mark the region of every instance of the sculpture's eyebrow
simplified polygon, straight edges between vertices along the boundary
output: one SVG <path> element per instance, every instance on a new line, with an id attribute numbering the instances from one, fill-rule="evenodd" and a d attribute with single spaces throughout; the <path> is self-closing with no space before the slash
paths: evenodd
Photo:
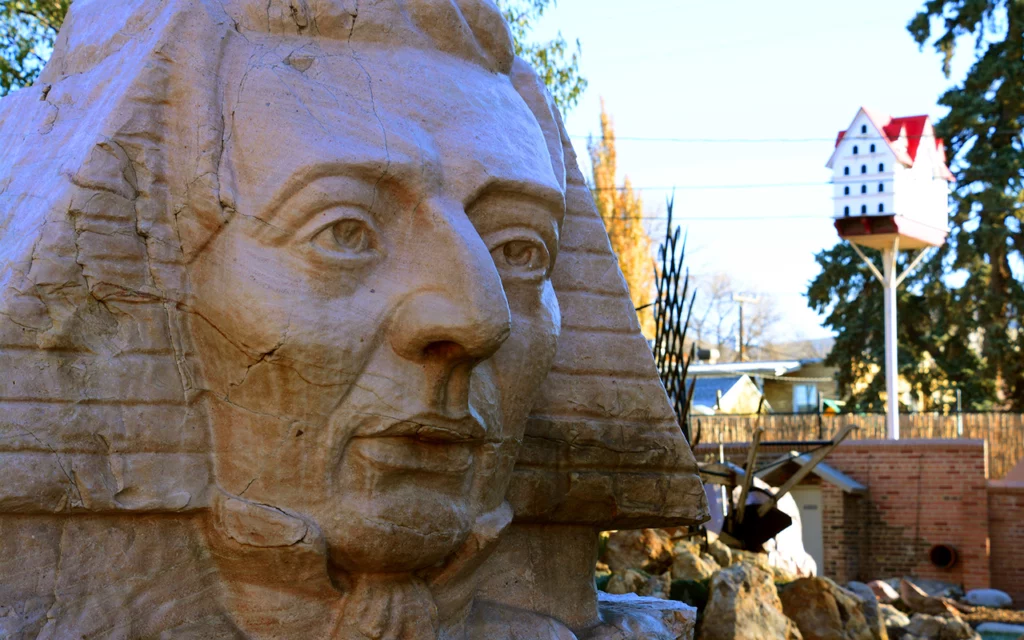
<path id="1" fill-rule="evenodd" d="M 550 186 L 527 180 L 509 180 L 495 177 L 488 181 L 470 198 L 467 209 L 471 209 L 473 204 L 482 200 L 491 195 L 503 195 L 514 194 L 518 196 L 525 196 L 529 199 L 534 201 L 550 211 L 558 227 L 561 227 L 564 217 L 566 205 L 565 200 L 565 194 L 560 190 Z"/>
<path id="2" fill-rule="evenodd" d="M 321 162 L 303 166 L 293 172 L 275 192 L 264 207 L 260 208 L 260 218 L 269 224 L 286 209 L 286 204 L 320 181 L 329 178 L 341 178 L 364 183 L 371 186 L 380 182 L 384 176 L 401 179 L 403 175 L 412 173 L 410 168 L 399 163 L 389 163 L 377 158 L 362 161 L 349 161 Z M 338 195 L 357 195 L 339 193 Z M 305 212 L 312 215 L 315 211 Z M 290 221 L 300 223 L 301 220 Z"/>

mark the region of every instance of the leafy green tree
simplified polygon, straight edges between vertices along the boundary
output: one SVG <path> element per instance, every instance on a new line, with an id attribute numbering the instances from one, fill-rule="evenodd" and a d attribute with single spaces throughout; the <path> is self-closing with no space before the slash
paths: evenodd
<path id="1" fill-rule="evenodd" d="M 546 42 L 531 42 L 530 37 L 537 22 L 544 14 L 547 8 L 554 4 L 556 0 L 496 0 L 510 27 L 514 40 L 516 54 L 528 61 L 537 71 L 551 92 L 563 116 L 577 104 L 580 96 L 587 87 L 587 81 L 580 75 L 579 66 L 581 47 L 578 39 L 573 49 L 560 32 L 552 39 Z"/>
<path id="2" fill-rule="evenodd" d="M 30 85 L 39 74 L 49 57 L 54 40 L 67 12 L 71 0 L 0 0 L 0 96 L 5 95 L 14 89 Z"/>
<path id="3" fill-rule="evenodd" d="M 1023 229 L 1024 161 L 1021 132 L 1024 127 L 1024 3 L 1019 0 L 928 0 L 907 28 L 922 48 L 931 40 L 943 57 L 943 68 L 948 77 L 959 37 L 974 36 L 976 58 L 963 83 L 948 90 L 938 101 L 951 111 L 936 124 L 937 135 L 946 139 L 956 179 L 949 241 L 910 275 L 899 294 L 899 354 L 901 375 L 925 393 L 946 388 L 961 387 L 966 405 L 975 409 L 992 408 L 1024 409 L 1024 359 L 1021 320 L 1024 309 L 1024 233 Z M 883 363 L 882 290 L 849 246 L 839 245 L 815 256 L 823 272 L 809 285 L 809 305 L 820 313 L 828 313 L 826 323 L 839 334 L 830 361 L 840 367 L 841 384 L 859 408 L 880 408 L 879 396 L 884 385 L 881 373 L 866 387 L 858 385 L 868 370 Z"/>

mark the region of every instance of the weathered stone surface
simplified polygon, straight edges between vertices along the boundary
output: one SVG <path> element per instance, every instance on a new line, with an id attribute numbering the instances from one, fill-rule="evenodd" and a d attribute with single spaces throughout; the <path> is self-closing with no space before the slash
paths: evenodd
<path id="1" fill-rule="evenodd" d="M 632 569 L 640 570 L 650 574 L 662 574 L 673 565 L 673 543 L 667 533 L 659 529 L 615 531 L 609 535 L 603 560 L 613 572 L 617 572 Z"/>
<path id="2" fill-rule="evenodd" d="M 912 615 L 910 623 L 905 629 L 908 634 L 930 640 L 980 640 L 980 636 L 972 628 L 969 624 L 960 619 L 919 614 Z"/>
<path id="3" fill-rule="evenodd" d="M 854 581 L 846 584 L 846 589 L 858 597 L 861 601 L 863 605 L 863 612 L 872 636 L 876 640 L 888 640 L 888 635 L 885 621 L 879 609 L 880 605 L 877 597 L 871 587 L 866 584 L 861 582 Z"/>
<path id="4" fill-rule="evenodd" d="M 785 615 L 796 623 L 805 640 L 871 640 L 875 638 L 864 614 L 864 604 L 856 595 L 843 589 L 827 578 L 801 578 L 781 589 L 780 596 Z"/>
<path id="5" fill-rule="evenodd" d="M 0 635 L 15 637 L 446 639 L 571 638 L 602 629 L 592 571 L 598 529 L 684 525 L 705 519 L 705 498 L 692 455 L 675 422 L 603 228 L 557 113 L 536 74 L 515 57 L 505 21 L 491 0 L 123 0 L 75 0 L 39 83 L 0 100 L 0 467 Z M 673 623 L 637 608 L 634 638 L 677 638 Z M 619 603 L 609 634 L 632 625 L 629 603 Z"/>
<path id="6" fill-rule="evenodd" d="M 716 573 L 710 582 L 710 596 L 698 632 L 699 640 L 801 640 L 802 636 L 795 623 L 783 614 L 781 601 L 769 571 L 757 565 L 745 563 L 737 563 Z"/>

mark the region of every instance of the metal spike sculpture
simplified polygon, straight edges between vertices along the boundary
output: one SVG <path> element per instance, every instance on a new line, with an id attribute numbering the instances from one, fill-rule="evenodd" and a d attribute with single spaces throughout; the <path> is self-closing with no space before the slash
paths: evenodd
<path id="1" fill-rule="evenodd" d="M 700 441 L 699 424 L 696 434 L 691 433 L 689 412 L 694 389 L 694 384 L 687 385 L 687 374 L 690 364 L 695 358 L 696 344 L 691 346 L 690 353 L 686 354 L 686 336 L 695 300 L 695 294 L 691 294 L 689 272 L 684 266 L 686 236 L 680 243 L 681 229 L 679 225 L 673 226 L 674 197 L 667 202 L 667 221 L 665 237 L 658 251 L 659 266 L 655 264 L 655 275 L 657 296 L 654 304 L 655 333 L 654 354 L 659 374 L 674 408 L 683 434 L 693 447 Z"/>

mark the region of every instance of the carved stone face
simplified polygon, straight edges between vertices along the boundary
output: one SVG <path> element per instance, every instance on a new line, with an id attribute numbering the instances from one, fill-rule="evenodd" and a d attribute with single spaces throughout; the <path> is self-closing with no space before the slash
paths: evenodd
<path id="1" fill-rule="evenodd" d="M 215 478 L 225 493 L 312 519 L 322 530 L 334 564 L 347 571 L 406 571 L 436 565 L 462 543 L 476 518 L 501 505 L 535 391 L 550 370 L 560 324 L 558 305 L 549 277 L 558 249 L 564 198 L 541 128 L 508 79 L 439 53 L 398 49 L 350 49 L 344 42 L 302 47 L 271 45 L 232 52 L 224 74 L 227 150 L 221 166 L 221 200 L 234 213 L 190 267 L 196 342 L 213 420 Z"/>

